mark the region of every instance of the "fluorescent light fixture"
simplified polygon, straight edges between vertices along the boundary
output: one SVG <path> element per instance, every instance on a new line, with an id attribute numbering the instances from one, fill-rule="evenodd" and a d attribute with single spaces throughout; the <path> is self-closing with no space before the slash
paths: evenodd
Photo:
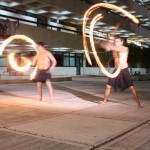
<path id="1" fill-rule="evenodd" d="M 78 21 L 82 21 L 83 19 L 84 18 L 76 17 L 71 18 Z"/>
<path id="2" fill-rule="evenodd" d="M 143 47 L 148 48 L 150 47 L 147 45 L 142 45 Z"/>
<path id="3" fill-rule="evenodd" d="M 13 2 L 9 3 L 5 2 L 0 2 L 0 5 L 7 6 L 11 7 L 19 5 L 17 2 Z"/>
<path id="4" fill-rule="evenodd" d="M 139 0 L 142 4 L 150 1 L 148 0 Z"/>
<path id="5" fill-rule="evenodd" d="M 48 11 L 42 10 L 34 10 L 30 9 L 25 11 L 27 11 L 27 12 L 39 14 L 46 13 Z"/>
<path id="6" fill-rule="evenodd" d="M 104 32 L 110 32 L 112 30 L 106 29 L 104 30 L 102 31 Z"/>
<path id="7" fill-rule="evenodd" d="M 121 37 L 129 37 L 131 36 L 124 34 L 126 35 L 122 35 Z"/>
<path id="8" fill-rule="evenodd" d="M 52 16 L 54 17 L 50 17 L 52 18 L 60 20 L 68 19 L 68 17 L 64 16 Z"/>
<path id="9" fill-rule="evenodd" d="M 52 48 L 52 51 L 55 51 L 64 52 L 68 50 L 60 49 L 55 49 L 53 50 Z"/>
<path id="10" fill-rule="evenodd" d="M 43 10 L 39 10 L 35 12 L 38 14 L 46 13 L 48 11 Z"/>
<path id="11" fill-rule="evenodd" d="M 142 24 L 142 26 L 150 26 L 150 24 L 148 23 L 146 24 Z"/>
<path id="12" fill-rule="evenodd" d="M 112 0 L 107 3 L 109 3 L 113 4 L 118 2 L 116 0 Z"/>
<path id="13" fill-rule="evenodd" d="M 123 5 L 121 6 L 118 7 L 125 8 L 129 8 L 125 5 Z"/>
<path id="14" fill-rule="evenodd" d="M 62 49 L 66 49 L 66 50 L 71 48 L 62 47 L 58 47 L 56 48 L 50 48 L 56 50 Z"/>
<path id="15" fill-rule="evenodd" d="M 59 17 L 60 20 L 68 19 L 68 17 L 64 16 Z"/>
<path id="16" fill-rule="evenodd" d="M 117 32 L 116 35 L 121 35 L 123 33 Z"/>
<path id="17" fill-rule="evenodd" d="M 66 11 L 51 11 L 51 13 L 59 15 L 64 15 L 71 14 L 71 12 L 64 10 Z"/>
<path id="18" fill-rule="evenodd" d="M 135 11 L 129 11 L 129 13 L 134 14 L 137 12 Z"/>
<path id="19" fill-rule="evenodd" d="M 123 33 L 127 32 L 127 30 L 119 30 L 115 32 L 119 32 Z"/>
<path id="20" fill-rule="evenodd" d="M 143 17 L 143 15 L 136 15 L 137 18 Z"/>
<path id="21" fill-rule="evenodd" d="M 106 23 L 101 22 L 97 22 L 96 25 L 104 25 Z"/>
<path id="22" fill-rule="evenodd" d="M 144 21 L 149 21 L 150 19 L 148 18 L 142 18 L 139 20 Z"/>
<path id="23" fill-rule="evenodd" d="M 115 27 L 113 26 L 109 26 L 111 27 L 107 27 L 107 29 L 115 29 Z"/>
<path id="24" fill-rule="evenodd" d="M 95 25 L 94 28 L 101 28 L 99 26 Z"/>
<path id="25" fill-rule="evenodd" d="M 134 33 L 128 33 L 126 34 L 131 36 L 132 35 L 137 35 Z"/>

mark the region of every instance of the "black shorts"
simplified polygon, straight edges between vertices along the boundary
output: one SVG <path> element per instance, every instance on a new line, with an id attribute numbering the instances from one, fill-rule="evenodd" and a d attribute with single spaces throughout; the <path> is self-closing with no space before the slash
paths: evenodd
<path id="1" fill-rule="evenodd" d="M 35 76 L 35 81 L 38 82 L 45 82 L 47 80 L 51 80 L 51 74 L 50 73 L 46 73 L 47 70 L 41 70 L 37 69 L 37 72 Z"/>
<path id="2" fill-rule="evenodd" d="M 116 90 L 119 88 L 122 90 L 124 90 L 130 87 L 131 86 L 133 86 L 133 81 L 131 76 L 128 70 L 128 68 L 123 68 L 125 69 L 122 69 L 117 77 L 113 78 L 109 78 L 108 83 L 106 83 L 112 87 L 114 87 L 115 91 Z M 114 73 L 116 70 L 115 68 Z"/>

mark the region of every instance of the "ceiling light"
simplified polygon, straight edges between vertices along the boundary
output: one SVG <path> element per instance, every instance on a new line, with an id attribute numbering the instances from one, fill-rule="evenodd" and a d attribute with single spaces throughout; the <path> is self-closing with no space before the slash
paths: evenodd
<path id="1" fill-rule="evenodd" d="M 106 23 L 101 22 L 97 22 L 96 25 L 104 25 Z"/>
<path id="2" fill-rule="evenodd" d="M 59 15 L 64 15 L 71 14 L 71 12 L 67 11 L 51 11 L 51 13 Z"/>
<path id="3" fill-rule="evenodd" d="M 136 15 L 137 18 L 143 17 L 143 15 Z"/>
<path id="4" fill-rule="evenodd" d="M 50 48 L 54 50 L 62 49 L 66 49 L 66 50 L 71 48 L 62 47 L 58 47 L 56 48 Z"/>
<path id="5" fill-rule="evenodd" d="M 78 21 L 82 21 L 83 19 L 84 18 L 75 17 L 71 18 Z"/>
<path id="6" fill-rule="evenodd" d="M 127 6 L 123 5 L 118 7 L 125 8 L 129 8 Z"/>
<path id="7" fill-rule="evenodd" d="M 144 21 L 149 21 L 150 19 L 148 18 L 142 18 L 139 20 Z"/>
<path id="8" fill-rule="evenodd" d="M 53 16 L 50 18 L 61 20 L 68 19 L 68 17 L 64 16 Z"/>
<path id="9" fill-rule="evenodd" d="M 123 33 L 128 31 L 125 30 L 119 30 L 116 32 L 120 32 Z"/>
<path id="10" fill-rule="evenodd" d="M 131 36 L 132 35 L 137 35 L 134 33 L 126 33 Z"/>
<path id="11" fill-rule="evenodd" d="M 148 23 L 144 24 L 141 25 L 143 26 L 150 26 L 150 24 Z"/>
<path id="12" fill-rule="evenodd" d="M 113 4 L 118 2 L 116 0 L 112 0 L 107 3 L 109 3 Z"/>
<path id="13" fill-rule="evenodd" d="M 129 11 L 129 13 L 133 14 L 137 12 L 135 11 Z"/>

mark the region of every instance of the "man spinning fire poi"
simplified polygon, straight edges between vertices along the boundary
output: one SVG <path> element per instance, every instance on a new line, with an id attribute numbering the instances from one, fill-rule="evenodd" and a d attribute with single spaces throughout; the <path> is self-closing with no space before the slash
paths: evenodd
<path id="1" fill-rule="evenodd" d="M 49 51 L 44 48 L 44 43 L 42 42 L 37 42 L 36 45 L 36 49 L 37 53 L 33 59 L 31 61 L 31 66 L 36 66 L 37 68 L 37 69 L 34 79 L 37 83 L 37 89 L 39 96 L 39 100 L 42 101 L 42 82 L 46 82 L 46 83 L 48 90 L 50 98 L 49 101 L 50 103 L 53 99 L 53 88 L 51 84 L 51 74 L 55 67 L 57 63 L 57 62 L 54 56 Z M 27 61 L 27 59 L 23 57 L 21 58 L 25 61 Z"/>
<path id="2" fill-rule="evenodd" d="M 127 89 L 125 88 L 130 88 L 131 91 L 137 104 L 137 108 L 141 108 L 141 105 L 135 88 L 133 84 L 133 82 L 131 76 L 128 71 L 128 65 L 127 60 L 129 51 L 127 47 L 123 46 L 123 39 L 114 36 L 115 31 L 117 30 L 120 25 L 119 26 L 117 25 L 113 32 L 113 37 L 115 37 L 114 39 L 108 39 L 105 41 L 94 41 L 94 36 L 93 34 L 94 30 L 94 26 L 98 20 L 99 20 L 104 17 L 103 16 L 101 13 L 94 16 L 94 17 L 90 23 L 90 28 L 89 33 L 91 49 L 93 53 L 95 59 L 99 67 L 105 75 L 109 77 L 109 80 L 107 84 L 104 96 L 104 103 L 105 105 L 108 100 L 108 97 L 110 93 L 111 87 L 114 87 L 115 89 L 120 88 L 123 90 Z M 85 55 L 89 64 L 92 65 L 91 59 L 90 58 L 89 51 L 86 38 L 86 31 L 87 21 L 90 15 L 97 9 L 101 7 L 107 8 L 108 9 L 117 11 L 122 14 L 124 15 L 132 21 L 137 24 L 139 24 L 139 20 L 134 16 L 125 10 L 115 5 L 106 3 L 97 3 L 89 8 L 85 13 L 83 23 L 82 29 L 84 52 L 85 50 Z M 114 56 L 115 60 L 115 69 L 113 73 L 112 74 L 107 71 L 104 67 L 99 58 L 96 51 L 95 46 L 96 43 L 98 43 L 100 47 L 104 48 L 107 51 L 113 51 Z"/>
<path id="3" fill-rule="evenodd" d="M 51 83 L 51 74 L 55 67 L 57 63 L 55 57 L 51 54 L 53 53 L 51 53 L 44 48 L 44 43 L 42 42 L 37 42 L 36 45 L 36 49 L 38 52 L 34 58 L 31 65 L 36 65 L 38 69 L 37 71 L 36 78 L 35 77 L 37 84 L 37 88 L 39 95 L 39 100 L 42 100 L 42 82 L 46 82 L 47 87 L 49 92 L 50 99 L 49 101 L 50 103 L 53 99 L 53 89 Z"/>
<path id="4" fill-rule="evenodd" d="M 129 51 L 128 47 L 123 46 L 123 40 L 122 38 L 118 36 L 114 36 L 114 41 L 112 42 L 107 41 L 101 42 L 99 42 L 99 45 L 105 49 L 107 51 L 112 51 L 113 53 L 115 65 L 115 70 L 113 71 L 116 71 L 116 69 L 118 66 L 120 62 L 120 58 L 121 60 L 121 70 L 117 77 L 111 78 L 109 78 L 104 95 L 104 99 L 103 104 L 106 104 L 108 100 L 108 97 L 110 93 L 111 89 L 111 87 L 114 87 L 115 89 L 120 88 L 122 90 L 124 90 L 128 88 L 130 89 L 136 102 L 138 108 L 141 108 L 141 105 L 139 100 L 138 95 L 135 88 L 133 84 L 133 81 L 130 74 L 128 70 L 128 64 L 127 62 Z"/>

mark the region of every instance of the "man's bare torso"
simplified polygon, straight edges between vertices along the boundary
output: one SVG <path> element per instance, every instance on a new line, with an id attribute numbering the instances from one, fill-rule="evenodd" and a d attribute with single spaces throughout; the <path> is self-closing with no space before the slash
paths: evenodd
<path id="1" fill-rule="evenodd" d="M 128 60 L 128 48 L 124 46 L 123 46 L 117 51 L 113 51 L 113 54 L 115 63 L 115 67 L 116 69 L 121 61 L 122 66 L 122 70 L 123 69 L 128 67 L 127 58 Z"/>
<path id="2" fill-rule="evenodd" d="M 50 66 L 50 58 L 49 58 L 47 53 L 49 52 L 45 51 L 41 53 L 38 53 L 37 56 L 37 65 L 38 69 L 43 70 L 45 70 L 49 68 Z"/>

